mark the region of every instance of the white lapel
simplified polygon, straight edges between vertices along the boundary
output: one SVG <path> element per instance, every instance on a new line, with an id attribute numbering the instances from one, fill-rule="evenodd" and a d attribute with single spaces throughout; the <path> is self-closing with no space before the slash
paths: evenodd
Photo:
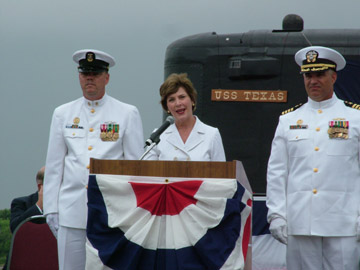
<path id="1" fill-rule="evenodd" d="M 186 152 L 184 149 L 184 144 L 177 129 L 175 124 L 173 124 L 165 130 L 166 140 L 169 144 L 173 145 L 174 147 Z"/>
<path id="2" fill-rule="evenodd" d="M 189 151 L 196 147 L 198 145 L 202 142 L 203 142 L 205 133 L 204 125 L 195 115 L 196 119 L 196 122 L 186 142 L 186 150 Z"/>
<path id="3" fill-rule="evenodd" d="M 196 121 L 194 126 L 185 144 L 184 144 L 178 131 L 175 124 L 172 124 L 165 132 L 167 138 L 166 139 L 168 143 L 181 150 L 185 152 L 185 153 L 191 150 L 201 143 L 204 139 L 205 130 L 204 129 L 204 124 L 195 116 L 196 117 Z"/>

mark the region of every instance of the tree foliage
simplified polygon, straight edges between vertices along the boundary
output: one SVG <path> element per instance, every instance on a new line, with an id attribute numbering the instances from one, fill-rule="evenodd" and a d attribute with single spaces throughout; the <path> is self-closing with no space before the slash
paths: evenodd
<path id="1" fill-rule="evenodd" d="M 4 210 L 0 210 L 0 265 L 4 264 L 9 251 L 11 239 L 10 224 L 9 226 L 10 220 L 10 210 L 8 209 L 2 209 Z"/>
<path id="2" fill-rule="evenodd" d="M 2 209 L 4 210 L 0 210 L 0 219 L 10 220 L 10 209 Z"/>

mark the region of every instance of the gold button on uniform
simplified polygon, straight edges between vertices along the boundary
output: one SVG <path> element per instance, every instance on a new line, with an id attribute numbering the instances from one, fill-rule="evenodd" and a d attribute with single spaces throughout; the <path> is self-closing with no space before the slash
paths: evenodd
<path id="1" fill-rule="evenodd" d="M 86 168 L 89 169 L 90 169 L 90 165 L 87 165 Z"/>
<path id="2" fill-rule="evenodd" d="M 176 157 L 175 156 L 173 160 L 176 161 L 179 159 Z"/>
<path id="3" fill-rule="evenodd" d="M 96 110 L 92 108 L 91 111 L 91 113 L 94 113 L 95 111 Z"/>
<path id="4" fill-rule="evenodd" d="M 91 146 L 89 146 L 88 149 L 90 151 L 94 148 Z"/>
<path id="5" fill-rule="evenodd" d="M 316 129 L 317 132 L 321 130 L 320 129 L 318 126 Z"/>
<path id="6" fill-rule="evenodd" d="M 317 194 L 317 189 L 313 189 L 313 194 Z"/>
<path id="7" fill-rule="evenodd" d="M 71 134 L 74 136 L 77 134 L 73 133 Z"/>
<path id="8" fill-rule="evenodd" d="M 314 151 L 315 149 L 315 151 L 319 151 L 319 147 L 315 147 Z"/>
<path id="9" fill-rule="evenodd" d="M 313 170 L 314 172 L 318 172 L 318 168 L 314 168 Z"/>
<path id="10" fill-rule="evenodd" d="M 321 108 L 320 110 L 319 108 L 318 113 L 321 114 L 322 112 Z"/>
<path id="11" fill-rule="evenodd" d="M 95 130 L 92 128 L 90 128 L 89 131 L 92 132 Z"/>

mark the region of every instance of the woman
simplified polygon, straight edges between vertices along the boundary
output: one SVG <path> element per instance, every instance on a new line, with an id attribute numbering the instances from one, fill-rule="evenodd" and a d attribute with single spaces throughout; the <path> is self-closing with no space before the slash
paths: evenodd
<path id="1" fill-rule="evenodd" d="M 197 93 L 186 73 L 178 74 L 173 73 L 169 76 L 160 88 L 161 103 L 163 108 L 166 112 L 174 117 L 175 123 L 168 127 L 161 135 L 159 144 L 152 149 L 144 159 L 151 160 L 168 160 L 191 161 L 225 161 L 225 155 L 221 137 L 218 129 L 207 125 L 201 122 L 198 117 L 193 115 L 196 105 Z"/>

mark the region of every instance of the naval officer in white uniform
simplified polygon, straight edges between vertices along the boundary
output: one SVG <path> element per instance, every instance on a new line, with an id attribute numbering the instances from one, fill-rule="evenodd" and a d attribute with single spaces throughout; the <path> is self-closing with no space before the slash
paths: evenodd
<path id="1" fill-rule="evenodd" d="M 152 149 L 144 159 L 153 160 L 203 161 L 226 161 L 225 154 L 220 133 L 218 129 L 205 124 L 197 117 L 193 115 L 196 105 L 197 93 L 192 83 L 185 73 L 179 74 L 174 73 L 170 75 L 160 87 L 161 104 L 164 110 L 175 118 L 175 123 L 171 125 L 161 134 L 159 144 Z"/>
<path id="2" fill-rule="evenodd" d="M 85 269 L 85 251 L 87 212 L 87 187 L 89 172 L 89 164 L 90 158 L 105 159 L 121 159 L 134 160 L 139 159 L 142 153 L 143 133 L 142 122 L 137 108 L 133 106 L 119 101 L 106 94 L 105 89 L 110 77 L 108 71 L 115 63 L 114 58 L 105 52 L 91 49 L 79 50 L 73 54 L 73 59 L 78 65 L 79 79 L 83 94 L 81 98 L 60 106 L 54 110 L 51 124 L 46 164 L 44 191 L 44 213 L 47 217 L 47 221 L 58 242 L 59 264 L 60 269 L 68 270 L 72 269 L 77 270 Z"/>
<path id="3" fill-rule="evenodd" d="M 280 117 L 279 122 L 272 145 L 271 154 L 268 165 L 267 182 L 267 193 L 268 219 L 272 235 L 278 240 L 287 245 L 287 269 L 292 270 L 320 270 L 324 269 L 341 270 L 354 270 L 359 268 L 360 184 L 359 145 L 360 139 L 360 106 L 340 100 L 335 95 L 333 86 L 337 78 L 337 71 L 343 69 L 346 63 L 342 55 L 333 49 L 317 46 L 313 46 L 302 49 L 296 53 L 295 58 L 297 64 L 301 67 L 306 91 L 308 95 L 308 102 L 284 112 Z"/>

